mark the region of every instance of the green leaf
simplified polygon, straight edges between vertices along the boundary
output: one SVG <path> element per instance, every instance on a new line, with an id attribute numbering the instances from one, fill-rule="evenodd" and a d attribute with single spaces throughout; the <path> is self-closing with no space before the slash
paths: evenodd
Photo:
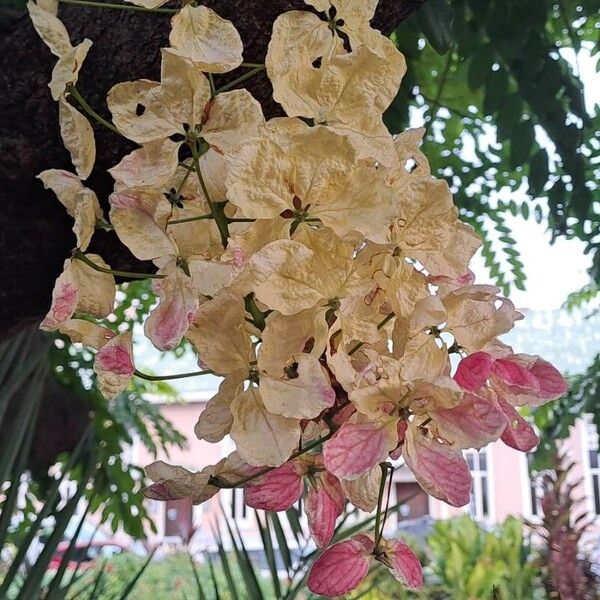
<path id="1" fill-rule="evenodd" d="M 539 196 L 541 193 L 548 179 L 549 173 L 549 163 L 547 151 L 542 148 L 535 153 L 532 158 L 530 163 L 528 179 L 529 183 L 529 193 L 534 197 Z"/>
<path id="2" fill-rule="evenodd" d="M 515 94 L 508 95 L 499 111 L 497 119 L 497 133 L 499 140 L 509 140 L 512 134 L 523 113 L 523 102 L 519 96 Z"/>
<path id="3" fill-rule="evenodd" d="M 530 121 L 522 121 L 514 130 L 511 137 L 510 165 L 513 169 L 520 165 L 524 164 L 527 160 L 531 152 L 535 139 L 534 128 Z"/>
<path id="4" fill-rule="evenodd" d="M 437 53 L 442 55 L 447 53 L 455 41 L 455 37 L 453 27 L 454 11 L 447 0 L 429 0 L 416 13 L 418 23 L 423 33 L 431 45 Z"/>
<path id="5" fill-rule="evenodd" d="M 492 71 L 486 81 L 484 102 L 483 107 L 484 114 L 490 115 L 498 111 L 501 107 L 508 92 L 509 80 L 508 75 L 504 67 L 500 67 L 497 71 Z"/>
<path id="6" fill-rule="evenodd" d="M 490 44 L 485 44 L 472 56 L 467 76 L 467 81 L 469 88 L 473 91 L 475 91 L 481 87 L 492 74 L 492 66 L 494 59 L 494 55 L 493 50 Z"/>

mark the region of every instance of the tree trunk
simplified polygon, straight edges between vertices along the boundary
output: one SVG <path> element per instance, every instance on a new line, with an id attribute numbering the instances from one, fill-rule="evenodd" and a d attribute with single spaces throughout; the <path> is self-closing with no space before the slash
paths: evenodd
<path id="1" fill-rule="evenodd" d="M 55 59 L 38 37 L 25 13 L 0 8 L 0 188 L 2 196 L 0 225 L 0 338 L 28 323 L 39 321 L 48 309 L 53 283 L 75 242 L 71 229 L 72 221 L 52 193 L 45 191 L 35 176 L 44 169 L 55 168 L 74 169 L 59 136 L 57 104 L 52 100 L 47 86 Z M 140 78 L 159 79 L 160 47 L 168 45 L 169 19 L 166 15 L 62 5 L 59 13 L 75 44 L 87 37 L 94 42 L 81 72 L 78 87 L 86 99 L 105 117 L 109 117 L 105 101 L 107 91 L 118 82 Z M 274 19 L 282 12 L 293 9 L 311 9 L 300 0 L 210 0 L 204 3 L 235 24 L 244 42 L 244 59 L 249 62 L 263 62 Z M 105 210 L 113 181 L 106 171 L 136 146 L 108 130 L 94 124 L 98 153 L 94 171 L 86 184 L 96 192 Z M 151 272 L 152 264 L 138 262 L 111 232 L 96 231 L 90 250 L 99 254 L 115 269 Z M 426 0 L 381 0 L 372 24 L 388 35 Z M 262 73 L 245 84 L 262 104 L 267 118 L 281 113 L 281 109 L 270 99 L 271 89 L 266 75 Z M 228 74 L 217 78 L 217 86 L 238 75 Z"/>

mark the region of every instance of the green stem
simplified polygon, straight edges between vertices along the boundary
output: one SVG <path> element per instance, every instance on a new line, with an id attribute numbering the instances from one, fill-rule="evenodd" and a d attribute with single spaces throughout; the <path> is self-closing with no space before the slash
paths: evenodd
<path id="1" fill-rule="evenodd" d="M 231 223 L 240 223 L 247 222 L 251 223 L 256 221 L 256 219 L 248 218 L 228 218 L 228 222 Z"/>
<path id="2" fill-rule="evenodd" d="M 200 376 L 205 375 L 214 374 L 214 371 L 210 370 L 206 370 L 184 373 L 175 374 L 171 375 L 161 375 L 159 376 L 151 375 L 135 370 L 134 375 L 139 378 L 149 381 L 162 381 L 178 379 Z"/>
<path id="3" fill-rule="evenodd" d="M 383 498 L 387 476 L 387 463 L 380 463 L 381 472 L 381 479 L 379 489 L 377 505 L 375 520 L 375 526 L 374 531 L 376 543 L 376 547 L 380 538 L 380 534 L 379 534 L 381 518 L 381 513 Z"/>
<path id="4" fill-rule="evenodd" d="M 89 7 L 105 9 L 125 10 L 148 13 L 167 14 L 173 14 L 179 11 L 178 9 L 164 8 L 156 8 L 152 9 L 134 5 L 121 4 L 102 2 L 98 2 L 90 0 L 58 0 L 60 3 L 65 4 Z"/>
<path id="5" fill-rule="evenodd" d="M 93 109 L 83 97 L 74 85 L 69 85 L 67 89 L 68 93 L 77 101 L 80 106 L 93 120 L 114 132 L 120 135 L 122 135 L 114 125 L 102 117 Z M 64 2 L 66 0 L 60 0 Z"/>
<path id="6" fill-rule="evenodd" d="M 83 262 L 98 272 L 109 274 L 116 276 L 137 279 L 142 279 L 153 278 L 160 279 L 165 278 L 165 275 L 159 274 L 149 274 L 127 271 L 115 270 L 98 265 L 90 259 L 80 250 L 76 249 L 73 253 L 73 258 Z"/>
<path id="7" fill-rule="evenodd" d="M 381 527 L 379 533 L 379 535 L 376 539 L 375 543 L 375 547 L 377 548 L 381 540 L 383 533 L 388 514 L 390 498 L 391 494 L 393 471 L 394 471 L 394 467 L 387 463 L 383 463 L 390 472 L 390 475 L 388 485 L 388 490 L 385 508 L 383 518 L 381 522 Z M 385 480 L 385 468 L 382 474 L 382 480 Z"/>
<path id="8" fill-rule="evenodd" d="M 195 221 L 201 220 L 214 219 L 212 212 L 207 214 L 197 216 L 184 218 L 169 220 L 166 225 L 171 225 L 190 222 Z"/>
<path id="9" fill-rule="evenodd" d="M 209 483 L 214 486 L 223 489 L 237 488 L 250 482 L 275 469 L 277 467 L 264 467 L 252 475 L 246 477 L 234 482 L 229 482 L 216 476 L 210 478 Z M 332 437 L 335 432 L 331 431 L 330 433 L 309 444 L 302 449 L 291 455 L 290 458 L 285 462 L 289 462 L 324 443 Z"/>
<path id="10" fill-rule="evenodd" d="M 378 330 L 385 326 L 391 319 L 395 317 L 395 314 L 396 313 L 392 312 L 386 316 L 377 326 Z M 353 354 L 361 348 L 364 344 L 364 342 L 358 342 L 348 353 L 349 356 L 353 355 Z"/>
<path id="11" fill-rule="evenodd" d="M 193 162 L 195 170 L 200 186 L 210 208 L 213 217 L 217 225 L 221 237 L 221 241 L 223 248 L 227 247 L 229 236 L 228 226 L 226 218 L 224 214 L 217 211 L 211 199 L 202 174 L 199 162 L 199 155 L 196 143 L 190 144 L 193 157 Z"/>
<path id="12" fill-rule="evenodd" d="M 243 75 L 235 79 L 221 87 L 216 90 L 216 94 L 221 93 L 226 91 L 245 81 L 265 69 L 265 65 L 260 65 L 253 68 L 249 71 Z"/>
<path id="13" fill-rule="evenodd" d="M 265 68 L 265 67 L 264 63 L 252 63 L 244 62 L 239 66 L 246 68 Z"/>

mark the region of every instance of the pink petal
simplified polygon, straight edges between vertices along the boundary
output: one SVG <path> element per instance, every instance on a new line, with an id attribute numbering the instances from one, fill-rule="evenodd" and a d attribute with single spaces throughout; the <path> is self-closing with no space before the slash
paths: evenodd
<path id="1" fill-rule="evenodd" d="M 539 396 L 546 399 L 556 399 L 568 392 L 568 384 L 558 370 L 548 362 L 538 357 L 534 364 L 530 369 L 531 374 L 538 380 L 540 387 Z"/>
<path id="2" fill-rule="evenodd" d="M 402 541 L 398 539 L 389 540 L 390 553 L 386 552 L 390 559 L 389 563 L 390 571 L 395 579 L 401 582 L 410 589 L 420 589 L 423 585 L 423 576 L 422 567 L 416 554 Z"/>
<path id="3" fill-rule="evenodd" d="M 68 265 L 56 281 L 52 294 L 52 303 L 49 311 L 40 325 L 40 329 L 47 331 L 55 330 L 68 320 L 76 310 L 79 296 L 79 291 L 76 286 Z"/>
<path id="4" fill-rule="evenodd" d="M 125 345 L 115 343 L 114 345 L 109 342 L 99 350 L 96 356 L 95 363 L 98 369 L 111 372 L 116 375 L 132 376 L 135 370 L 135 368 L 129 348 Z M 117 341 L 117 338 L 112 339 Z"/>
<path id="5" fill-rule="evenodd" d="M 146 320 L 144 327 L 145 334 L 160 351 L 171 350 L 177 347 L 194 319 L 199 306 L 198 294 L 194 289 L 190 278 L 179 272 L 175 272 L 162 280 L 159 286 L 160 303 L 150 314 Z"/>
<path id="6" fill-rule="evenodd" d="M 302 475 L 292 462 L 284 464 L 269 472 L 258 483 L 247 486 L 244 491 L 244 500 L 247 505 L 254 508 L 275 512 L 287 510 L 300 499 L 303 491 L 303 484 Z"/>
<path id="7" fill-rule="evenodd" d="M 497 359 L 493 367 L 494 373 L 510 386 L 516 386 L 534 392 L 540 389 L 540 384 L 536 378 L 525 367 L 510 359 L 510 357 L 505 359 Z"/>
<path id="8" fill-rule="evenodd" d="M 328 545 L 333 535 L 337 518 L 340 514 L 335 501 L 327 492 L 324 488 L 318 485 L 317 487 L 311 487 L 306 497 L 305 510 L 308 522 L 309 531 L 317 547 L 321 548 Z"/>
<path id="9" fill-rule="evenodd" d="M 349 592 L 358 587 L 368 573 L 369 567 L 369 558 L 364 552 L 364 547 L 359 541 L 349 540 L 334 545 L 324 551 L 312 566 L 308 577 L 307 586 L 312 593 L 331 597 L 340 596 Z"/>
<path id="10" fill-rule="evenodd" d="M 403 453 L 407 464 L 414 474 L 418 482 L 425 492 L 454 506 L 462 506 L 470 503 L 471 477 L 468 467 L 460 449 L 448 446 L 425 436 L 415 427 L 409 427 Z"/>
<path id="11" fill-rule="evenodd" d="M 499 397 L 498 401 L 508 420 L 508 422 L 501 437 L 502 441 L 507 445 L 520 451 L 527 452 L 536 447 L 539 443 L 539 439 L 533 428 L 518 412 L 511 404 Z"/>
<path id="12" fill-rule="evenodd" d="M 459 364 L 454 378 L 459 385 L 465 390 L 474 391 L 485 385 L 490 374 L 495 360 L 486 352 L 475 352 L 462 359 Z"/>
<path id="13" fill-rule="evenodd" d="M 435 412 L 434 419 L 438 427 L 437 432 L 439 436 L 462 448 L 481 448 L 498 439 L 506 427 L 507 419 L 493 394 L 487 390 L 482 390 L 482 394 L 474 394 L 466 393 L 460 405 L 451 409 L 442 409 Z"/>
<path id="14" fill-rule="evenodd" d="M 323 458 L 326 469 L 341 479 L 354 479 L 378 463 L 386 459 L 389 453 L 397 444 L 396 424 L 370 422 L 362 423 L 345 422 L 332 438 L 324 444 Z"/>

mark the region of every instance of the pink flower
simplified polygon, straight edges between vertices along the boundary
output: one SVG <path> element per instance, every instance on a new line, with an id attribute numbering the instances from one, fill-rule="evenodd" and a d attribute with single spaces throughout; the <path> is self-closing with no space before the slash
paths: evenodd
<path id="1" fill-rule="evenodd" d="M 313 593 L 329 597 L 340 596 L 356 589 L 366 577 L 372 562 L 377 561 L 385 565 L 396 579 L 412 590 L 422 588 L 423 582 L 422 569 L 418 558 L 410 548 L 399 539 L 389 540 L 382 539 L 376 547 L 371 535 L 365 534 L 358 534 L 349 540 L 335 544 L 323 552 L 313 565 L 309 574 L 307 585 L 309 590 Z"/>
<path id="2" fill-rule="evenodd" d="M 245 489 L 245 503 L 252 508 L 276 512 L 288 510 L 302 496 L 304 489 L 304 477 L 308 479 L 308 490 L 304 507 L 308 522 L 309 530 L 317 546 L 324 547 L 331 541 L 337 519 L 344 510 L 346 499 L 339 480 L 322 468 L 322 463 L 320 455 L 311 455 L 286 463 L 274 469 L 254 483 L 249 484 Z"/>

